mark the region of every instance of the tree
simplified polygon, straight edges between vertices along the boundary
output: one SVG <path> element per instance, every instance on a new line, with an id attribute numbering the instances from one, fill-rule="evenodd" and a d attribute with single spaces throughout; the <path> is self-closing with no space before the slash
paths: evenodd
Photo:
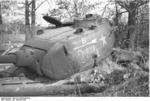
<path id="1" fill-rule="evenodd" d="M 139 7 L 149 2 L 148 0 L 119 0 L 115 1 L 123 8 L 126 9 L 129 14 L 128 15 L 128 25 L 135 25 L 135 22 L 136 18 L 135 18 L 137 13 L 136 12 L 138 8 Z"/>
<path id="2" fill-rule="evenodd" d="M 115 1 L 115 12 L 116 10 L 115 19 L 115 25 L 118 26 L 118 21 L 119 15 L 118 6 L 116 0 Z"/>
<path id="3" fill-rule="evenodd" d="M 30 17 L 29 12 L 29 4 L 28 0 L 25 0 L 25 19 L 26 31 L 26 35 L 25 39 L 26 41 L 30 39 L 31 39 L 30 28 L 30 22 L 29 15 Z"/>
<path id="4" fill-rule="evenodd" d="M 0 5 L 0 24 L 4 23 L 2 21 L 2 14 L 1 7 L 1 3 Z"/>
<path id="5" fill-rule="evenodd" d="M 36 8 L 36 1 L 34 0 L 32 0 L 32 4 L 31 17 L 31 25 L 32 33 L 32 37 L 34 37 L 35 33 L 35 23 L 36 17 L 35 13 L 36 9 L 35 6 Z"/>
<path id="6" fill-rule="evenodd" d="M 134 45 L 135 42 L 135 37 L 136 37 L 135 33 L 136 35 L 135 31 L 136 27 L 135 29 L 136 21 L 136 17 L 138 8 L 143 5 L 149 2 L 148 0 L 116 0 L 117 4 L 118 4 L 128 12 L 128 26 L 129 26 L 128 30 L 127 39 L 129 39 L 128 49 L 129 48 L 131 48 L 133 51 L 135 47 L 134 48 L 135 44 Z"/>
<path id="7" fill-rule="evenodd" d="M 2 25 L 3 22 L 2 21 L 2 14 L 1 7 L 1 3 L 0 6 L 0 28 Z M 1 39 L 2 41 L 1 36 L 1 27 L 0 29 L 0 45 L 1 43 Z"/>
<path id="8" fill-rule="evenodd" d="M 28 40 L 32 38 L 36 35 L 36 29 L 35 31 L 36 27 L 35 29 L 36 19 L 36 10 L 45 2 L 47 1 L 45 0 L 41 2 L 40 3 L 36 8 L 36 2 L 38 1 L 34 0 L 31 0 L 29 3 L 29 0 L 26 0 L 25 3 L 25 17 L 26 31 L 26 40 Z M 31 24 L 30 21 L 30 17 L 31 19 Z M 30 12 L 30 8 L 31 6 L 31 10 Z"/>

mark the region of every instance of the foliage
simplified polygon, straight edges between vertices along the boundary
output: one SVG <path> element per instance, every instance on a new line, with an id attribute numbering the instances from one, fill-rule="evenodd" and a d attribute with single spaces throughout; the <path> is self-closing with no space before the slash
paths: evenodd
<path id="1" fill-rule="evenodd" d="M 13 21 L 18 19 L 22 19 L 23 18 L 22 14 L 23 15 L 22 11 L 23 13 L 23 9 L 22 6 L 24 5 L 20 4 L 21 3 L 17 0 L 1 0 L 0 3 L 1 1 L 1 6 L 3 18 L 3 22 L 5 23 L 9 23 Z"/>
<path id="2" fill-rule="evenodd" d="M 76 17 L 82 17 L 84 16 L 91 11 L 98 7 L 101 3 L 101 2 L 90 3 L 88 0 L 57 0 L 56 3 L 56 4 L 58 7 L 59 8 L 55 8 L 49 11 L 49 15 L 57 18 L 61 20 L 63 19 L 67 20 L 65 19 L 69 19 L 71 20 Z"/>

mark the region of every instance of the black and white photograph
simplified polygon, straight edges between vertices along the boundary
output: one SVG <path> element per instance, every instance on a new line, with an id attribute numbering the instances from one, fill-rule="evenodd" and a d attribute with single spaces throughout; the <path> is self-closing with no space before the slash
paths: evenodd
<path id="1" fill-rule="evenodd" d="M 0 101 L 26 101 L 32 97 L 99 97 L 97 98 L 106 97 L 150 97 L 149 90 L 149 34 L 149 0 L 0 0 Z"/>

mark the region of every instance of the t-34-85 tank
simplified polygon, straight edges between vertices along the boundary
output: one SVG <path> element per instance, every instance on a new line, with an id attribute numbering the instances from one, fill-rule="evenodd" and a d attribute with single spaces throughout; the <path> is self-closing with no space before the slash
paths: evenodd
<path id="1" fill-rule="evenodd" d="M 56 27 L 51 29 L 46 29 L 43 34 L 39 35 L 38 35 L 34 38 L 28 41 L 21 47 L 19 51 L 2 56 L 0 56 L 0 63 L 13 63 L 16 67 L 20 68 L 21 67 L 29 69 L 41 76 L 45 76 L 51 79 L 58 80 L 64 79 L 68 77 L 69 77 L 75 73 L 88 69 L 90 67 L 92 68 L 95 64 L 99 63 L 102 59 L 106 58 L 111 52 L 113 47 L 114 42 L 114 38 L 113 29 L 108 20 L 95 15 L 90 14 L 85 17 L 85 18 L 78 20 L 74 20 L 74 22 L 68 23 L 62 23 L 57 20 L 53 18 L 48 16 L 44 16 L 43 18 L 47 21 L 51 23 L 56 25 Z"/>

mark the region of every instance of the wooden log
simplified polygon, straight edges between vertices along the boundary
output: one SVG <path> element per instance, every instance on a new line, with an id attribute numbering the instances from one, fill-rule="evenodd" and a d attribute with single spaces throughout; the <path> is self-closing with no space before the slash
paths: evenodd
<path id="1" fill-rule="evenodd" d="M 17 83 L 14 85 L 0 85 L 0 96 L 69 96 L 78 94 L 74 92 L 79 92 L 77 91 L 81 90 L 80 94 L 81 92 L 83 93 L 90 89 L 91 91 L 91 86 L 85 83 L 77 84 L 78 85 L 74 84 L 63 84 L 67 81 L 66 80 L 62 80 L 60 81 L 59 81 L 55 83 L 27 83 L 29 84 L 25 83 L 21 84 Z M 104 87 L 102 86 L 98 86 L 98 88 Z M 80 95 L 82 95 L 81 93 Z"/>

